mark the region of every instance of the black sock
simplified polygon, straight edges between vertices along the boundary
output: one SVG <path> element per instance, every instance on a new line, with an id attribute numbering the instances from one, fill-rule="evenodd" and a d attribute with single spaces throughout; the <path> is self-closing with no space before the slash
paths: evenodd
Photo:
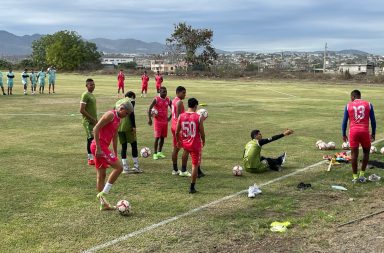
<path id="1" fill-rule="evenodd" d="M 174 171 L 178 171 L 177 163 L 174 163 L 173 165 L 173 169 Z"/>
<path id="2" fill-rule="evenodd" d="M 191 183 L 190 188 L 191 189 L 195 189 L 195 183 Z"/>
<path id="3" fill-rule="evenodd" d="M 182 172 L 186 172 L 186 166 L 182 165 L 182 169 L 181 170 Z"/>
<path id="4" fill-rule="evenodd" d="M 198 174 L 203 174 L 203 172 L 201 170 L 200 166 L 198 166 Z"/>

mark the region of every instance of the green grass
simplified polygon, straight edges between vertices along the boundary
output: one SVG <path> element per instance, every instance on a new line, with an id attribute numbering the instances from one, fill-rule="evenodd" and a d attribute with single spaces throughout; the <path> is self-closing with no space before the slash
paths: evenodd
<path id="1" fill-rule="evenodd" d="M 88 76 L 58 73 L 56 95 L 23 96 L 20 79 L 15 79 L 14 96 L 0 96 L 0 134 L 1 138 L 0 161 L 0 201 L 3 205 L 0 209 L 1 252 L 78 252 L 148 226 L 244 189 L 255 182 L 259 184 L 320 161 L 323 155 L 330 152 L 316 150 L 314 144 L 319 139 L 336 142 L 337 146 L 341 146 L 341 123 L 344 107 L 349 99 L 349 92 L 356 88 L 361 89 L 363 97 L 375 104 L 377 125 L 377 139 L 383 138 L 381 121 L 383 121 L 381 87 L 305 82 L 224 80 L 186 80 L 165 78 L 168 95 L 173 98 L 175 89 L 179 84 L 187 87 L 187 97 L 195 97 L 201 102 L 208 104 L 209 117 L 205 124 L 207 139 L 203 157 L 203 169 L 207 176 L 197 182 L 198 195 L 188 195 L 189 179 L 171 176 L 171 138 L 166 139 L 164 151 L 168 158 L 162 160 L 140 159 L 140 164 L 145 172 L 139 175 L 122 175 L 113 187 L 108 199 L 114 202 L 127 198 L 133 206 L 133 213 L 128 217 L 123 217 L 114 212 L 99 212 L 96 197 L 94 169 L 86 165 L 85 136 L 79 112 L 79 99 L 85 88 L 85 80 Z M 255 199 L 248 199 L 244 194 L 169 224 L 107 248 L 101 252 L 190 252 L 251 251 L 258 248 L 277 252 L 284 250 L 301 251 L 297 237 L 304 231 L 306 235 L 313 235 L 338 223 L 345 222 L 360 211 L 359 201 L 351 202 L 350 198 L 359 199 L 381 187 L 382 183 L 372 183 L 364 185 L 352 185 L 350 167 L 342 165 L 327 173 L 325 164 L 311 170 L 264 187 L 263 194 Z M 276 156 L 285 151 L 289 152 L 285 169 L 281 172 L 269 172 L 262 174 L 246 174 L 242 177 L 232 177 L 231 170 L 234 165 L 240 164 L 244 145 L 249 139 L 250 130 L 260 128 L 265 138 L 278 133 L 287 128 L 295 129 L 295 134 L 265 146 L 262 153 L 266 156 Z M 147 125 L 146 111 L 154 95 L 154 85 L 151 79 L 148 98 L 137 98 L 136 114 L 139 147 L 153 147 L 153 129 Z M 111 109 L 116 101 L 116 85 L 115 76 L 94 75 L 96 88 L 94 93 L 97 99 L 98 113 Z M 275 234 L 269 231 L 269 223 L 278 220 L 290 220 L 293 225 L 286 234 Z M 128 77 L 125 88 L 140 93 L 140 77 Z M 300 181 L 310 182 L 313 188 L 305 191 L 297 191 L 296 186 Z M 331 189 L 331 184 L 339 184 L 348 188 L 348 192 L 338 192 Z M 285 248 L 273 247 L 273 241 L 291 242 Z M 327 248 L 327 242 L 314 240 L 312 244 Z M 380 174 L 380 170 L 376 168 L 375 173 Z M 375 155 L 378 160 L 382 155 Z M 382 143 L 376 146 L 381 149 Z M 350 213 L 344 212 L 347 207 Z"/>

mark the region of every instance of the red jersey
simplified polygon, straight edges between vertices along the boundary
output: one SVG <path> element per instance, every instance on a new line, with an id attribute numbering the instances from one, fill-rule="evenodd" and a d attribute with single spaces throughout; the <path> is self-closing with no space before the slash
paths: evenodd
<path id="1" fill-rule="evenodd" d="M 155 78 L 156 83 L 156 87 L 161 87 L 161 85 L 163 81 L 163 79 L 161 75 L 156 75 Z"/>
<path id="2" fill-rule="evenodd" d="M 162 122 L 168 122 L 168 107 L 170 103 L 170 99 L 168 97 L 164 98 L 164 99 L 159 96 L 157 96 L 156 98 L 155 96 L 156 102 L 156 103 L 154 106 L 154 108 L 158 111 L 158 115 L 155 118 L 155 120 Z"/>
<path id="3" fill-rule="evenodd" d="M 347 108 L 349 119 L 349 126 L 350 132 L 353 131 L 361 132 L 364 131 L 369 132 L 369 121 L 370 117 L 371 105 L 370 103 L 364 100 L 358 99 L 353 100 L 355 101 L 350 102 L 347 104 Z"/>
<path id="4" fill-rule="evenodd" d="M 149 77 L 146 75 L 142 75 L 141 80 L 142 78 L 142 86 L 147 86 L 149 81 Z"/>
<path id="5" fill-rule="evenodd" d="M 172 130 L 176 130 L 177 123 L 178 119 L 177 110 L 177 103 L 182 100 L 176 96 L 172 101 L 172 123 L 171 128 Z M 181 111 L 180 114 L 185 112 L 184 104 L 182 103 Z"/>
<path id="6" fill-rule="evenodd" d="M 123 83 L 125 79 L 125 76 L 123 72 L 119 72 L 118 77 L 117 75 L 118 83 Z"/>
<path id="7" fill-rule="evenodd" d="M 102 128 L 100 129 L 99 134 L 100 146 L 109 147 L 110 144 L 119 127 L 120 121 L 121 119 L 118 117 L 117 112 L 116 110 L 111 110 L 112 113 L 113 111 L 114 116 L 113 120 Z"/>
<path id="8" fill-rule="evenodd" d="M 200 123 L 199 121 L 200 115 L 195 112 L 185 112 L 179 115 L 179 123 L 181 127 L 181 134 L 180 138 L 182 145 L 183 148 L 188 151 L 197 151 L 201 150 L 202 146 L 201 138 L 199 129 Z"/>

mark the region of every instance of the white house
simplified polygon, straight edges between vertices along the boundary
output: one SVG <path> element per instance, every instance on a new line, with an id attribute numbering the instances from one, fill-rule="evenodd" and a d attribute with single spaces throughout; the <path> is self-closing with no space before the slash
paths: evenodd
<path id="1" fill-rule="evenodd" d="M 135 61 L 133 57 L 126 57 L 122 56 L 120 57 L 102 57 L 102 59 L 101 63 L 104 65 L 109 65 L 113 64 L 113 65 L 117 66 L 122 63 L 127 63 Z"/>
<path id="2" fill-rule="evenodd" d="M 370 63 L 366 64 L 348 64 L 342 63 L 339 67 L 339 72 L 342 73 L 348 72 L 352 75 L 361 74 L 365 74 L 369 75 L 374 74 L 374 65 Z"/>

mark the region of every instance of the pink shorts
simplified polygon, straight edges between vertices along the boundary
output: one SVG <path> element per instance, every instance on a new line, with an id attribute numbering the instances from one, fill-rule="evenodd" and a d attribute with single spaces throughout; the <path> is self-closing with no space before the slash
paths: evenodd
<path id="1" fill-rule="evenodd" d="M 192 165 L 195 166 L 199 166 L 201 162 L 201 159 L 202 149 L 197 149 L 199 150 L 185 150 L 191 155 Z"/>
<path id="2" fill-rule="evenodd" d="M 119 89 L 123 89 L 124 87 L 124 82 L 118 82 L 118 87 Z"/>
<path id="3" fill-rule="evenodd" d="M 349 139 L 350 147 L 353 148 L 358 148 L 359 146 L 360 143 L 363 149 L 370 149 L 371 145 L 370 135 L 369 132 L 366 131 L 362 132 L 350 131 L 349 135 Z"/>
<path id="4" fill-rule="evenodd" d="M 155 120 L 154 123 L 154 137 L 157 138 L 163 137 L 165 138 L 167 137 L 168 127 L 168 122 L 160 122 Z"/>
<path id="5" fill-rule="evenodd" d="M 96 169 L 105 169 L 107 168 L 112 164 L 119 160 L 118 159 L 113 152 L 112 152 L 107 148 L 109 147 L 101 147 L 102 151 L 105 154 L 101 157 L 97 157 L 96 154 L 96 146 L 95 142 L 92 142 L 90 147 L 93 155 L 94 156 L 95 166 Z"/>
<path id="6" fill-rule="evenodd" d="M 148 86 L 149 85 L 142 85 L 142 93 L 143 91 L 147 92 Z"/>

